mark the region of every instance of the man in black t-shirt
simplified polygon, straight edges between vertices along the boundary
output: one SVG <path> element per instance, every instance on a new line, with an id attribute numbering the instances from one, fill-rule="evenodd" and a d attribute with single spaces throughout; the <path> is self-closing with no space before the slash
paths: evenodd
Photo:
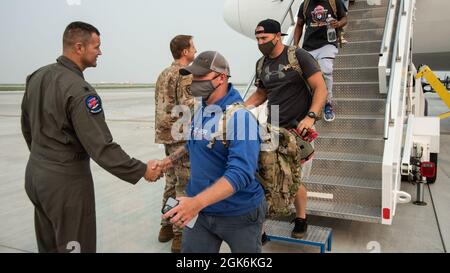
<path id="1" fill-rule="evenodd" d="M 325 79 L 328 91 L 328 96 L 327 103 L 324 108 L 324 120 L 329 121 L 334 120 L 335 116 L 332 106 L 333 67 L 334 60 L 338 52 L 337 41 L 329 41 L 327 35 L 327 19 L 330 15 L 332 19 L 331 28 L 338 29 L 344 27 L 347 23 L 346 10 L 344 5 L 341 0 L 305 0 L 301 5 L 299 9 L 297 23 L 295 28 L 294 41 L 294 45 L 298 45 L 302 35 L 304 24 L 306 31 L 302 48 L 309 52 L 318 62 L 320 66 Z"/>
<path id="2" fill-rule="evenodd" d="M 282 43 L 282 34 L 279 22 L 271 19 L 267 19 L 260 22 L 255 30 L 255 34 L 259 49 L 265 56 L 260 75 L 258 71 L 255 83 L 257 90 L 244 104 L 248 107 L 256 107 L 268 100 L 269 112 L 268 122 L 273 123 L 273 119 L 272 106 L 279 106 L 279 126 L 287 129 L 291 129 L 293 123 L 298 124 L 297 128 L 300 132 L 304 129 L 310 129 L 314 124 L 320 110 L 326 102 L 327 94 L 326 86 L 319 66 L 312 56 L 303 49 L 296 49 L 296 56 L 301 69 L 303 72 L 303 80 L 289 61 L 288 51 L 288 47 Z M 295 199 L 296 214 L 295 225 L 292 236 L 300 239 L 304 234 L 307 228 L 306 219 L 306 212 L 307 192 L 305 187 L 301 185 L 298 190 Z M 312 92 L 309 92 L 307 84 L 311 88 Z"/>

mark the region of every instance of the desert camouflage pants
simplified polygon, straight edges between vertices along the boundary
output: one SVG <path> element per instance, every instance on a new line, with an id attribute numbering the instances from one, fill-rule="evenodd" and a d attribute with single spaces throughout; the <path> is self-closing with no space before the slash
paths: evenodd
<path id="1" fill-rule="evenodd" d="M 188 155 L 184 155 L 174 166 L 174 168 L 171 168 L 165 175 L 165 189 L 164 189 L 162 206 L 164 206 L 166 200 L 170 197 L 176 198 L 177 197 L 185 196 L 185 189 L 187 185 L 189 179 L 190 173 L 190 164 Z M 185 143 L 177 143 L 175 144 L 165 144 L 165 153 L 167 157 L 169 155 L 181 147 L 185 146 Z M 175 234 L 179 234 L 183 231 L 173 224 L 173 230 Z M 171 225 L 169 220 L 164 219 L 161 221 L 161 225 L 164 226 Z"/>

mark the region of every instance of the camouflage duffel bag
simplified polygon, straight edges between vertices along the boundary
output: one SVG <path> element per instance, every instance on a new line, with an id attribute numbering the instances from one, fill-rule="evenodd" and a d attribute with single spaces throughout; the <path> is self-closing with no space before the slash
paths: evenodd
<path id="1" fill-rule="evenodd" d="M 259 156 L 259 172 L 257 176 L 265 191 L 265 194 L 268 205 L 268 217 L 278 217 L 289 216 L 293 211 L 293 206 L 296 194 L 301 184 L 301 158 L 297 139 L 294 134 L 283 128 L 279 128 L 268 124 L 267 129 L 270 137 L 263 138 L 264 140 Z"/>
<path id="2" fill-rule="evenodd" d="M 302 160 L 308 160 L 312 155 L 314 151 L 311 144 L 303 139 L 298 135 L 283 128 L 276 127 L 270 124 L 264 125 L 259 123 L 260 133 L 262 141 L 259 157 L 257 178 L 264 188 L 266 198 L 268 205 L 268 217 L 278 217 L 289 216 L 293 211 L 293 206 L 296 194 L 301 184 L 301 164 Z M 246 109 L 244 105 L 237 103 L 229 106 L 221 119 L 220 119 L 217 132 L 213 134 L 208 146 L 211 150 L 216 140 L 221 139 L 225 147 L 227 147 L 226 136 L 226 128 L 227 120 L 232 116 L 234 112 L 240 109 Z"/>

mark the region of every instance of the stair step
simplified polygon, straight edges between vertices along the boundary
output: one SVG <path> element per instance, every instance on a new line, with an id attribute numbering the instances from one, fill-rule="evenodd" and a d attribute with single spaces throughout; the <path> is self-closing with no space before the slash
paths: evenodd
<path id="1" fill-rule="evenodd" d="M 358 204 L 348 203 L 342 203 L 319 200 L 308 200 L 307 209 L 307 214 L 313 215 L 343 219 L 376 223 L 381 223 L 381 206 L 362 206 Z M 381 203 L 381 197 L 380 199 L 380 205 Z"/>
<path id="2" fill-rule="evenodd" d="M 364 189 L 381 190 L 381 180 L 376 180 L 357 178 L 342 177 L 325 175 L 312 175 L 305 179 L 304 183 L 308 185 L 311 184 L 326 185 L 330 186 L 343 187 L 351 188 Z"/>
<path id="3" fill-rule="evenodd" d="M 355 82 L 353 83 L 360 82 L 378 82 L 378 67 L 366 67 L 350 68 L 335 68 L 333 71 L 334 82 Z"/>
<path id="4" fill-rule="evenodd" d="M 386 95 L 379 93 L 379 82 L 368 83 L 364 83 L 342 82 L 337 82 L 335 81 L 333 85 L 333 97 L 337 99 L 338 98 L 355 98 L 378 99 L 385 99 Z"/>
<path id="5" fill-rule="evenodd" d="M 350 153 L 343 151 L 339 152 L 335 152 L 326 150 L 317 150 L 314 158 L 317 160 L 341 161 L 355 162 L 376 163 L 382 163 L 382 159 L 383 159 L 382 155 L 376 155 L 365 153 Z"/>
<path id="6" fill-rule="evenodd" d="M 363 0 L 359 1 L 356 1 L 352 4 L 349 5 L 349 10 L 367 9 L 372 8 L 386 7 L 389 3 L 389 0 Z"/>
<path id="7" fill-rule="evenodd" d="M 369 41 L 364 41 L 360 42 L 356 41 L 352 41 L 348 39 L 350 41 L 347 43 L 342 45 L 342 48 L 339 48 L 339 54 L 353 54 L 374 53 L 380 53 L 381 45 L 382 41 L 381 40 Z M 346 40 L 349 37 L 345 36 L 344 36 Z"/>
<path id="8" fill-rule="evenodd" d="M 369 29 L 384 28 L 386 20 L 386 18 L 385 17 L 365 18 L 352 19 L 351 17 L 348 17 L 348 23 L 345 27 L 345 31 L 358 30 Z"/>
<path id="9" fill-rule="evenodd" d="M 285 221 L 280 221 L 269 219 L 264 222 L 264 229 L 270 240 L 278 240 L 299 243 L 309 244 L 323 246 L 323 249 L 329 242 L 330 244 L 332 230 L 331 228 L 319 226 L 312 225 L 308 225 L 307 231 L 302 239 L 296 239 L 291 237 L 291 233 L 294 227 L 294 223 L 292 223 Z M 332 245 L 328 245 L 329 251 Z"/>
<path id="10" fill-rule="evenodd" d="M 336 138 L 322 137 L 319 131 L 319 136 L 314 142 L 315 148 L 319 153 L 324 152 L 344 153 L 351 154 L 370 154 L 378 156 L 382 156 L 384 151 L 384 140 L 380 138 L 378 139 L 363 139 L 341 138 Z"/>
<path id="11" fill-rule="evenodd" d="M 327 122 L 323 120 L 317 122 L 316 127 L 319 134 L 342 133 L 348 133 L 364 135 L 369 136 L 378 135 L 382 135 L 384 128 L 384 117 L 376 116 L 358 116 L 336 115 L 336 119 L 331 122 Z"/>
<path id="12" fill-rule="evenodd" d="M 337 115 L 357 115 L 362 114 L 377 115 L 384 116 L 386 106 L 385 105 L 385 99 L 348 99 L 337 98 L 333 100 L 333 106 L 334 110 Z"/>
<path id="13" fill-rule="evenodd" d="M 387 13 L 387 6 L 385 7 L 375 7 L 363 9 L 353 9 L 351 6 L 348 13 L 348 18 L 352 20 L 354 19 L 375 18 L 382 17 L 386 17 Z"/>
<path id="14" fill-rule="evenodd" d="M 362 134 L 358 134 L 351 132 L 343 132 L 345 133 L 339 132 L 335 133 L 331 132 L 333 133 L 328 133 L 320 134 L 320 139 L 343 139 L 362 140 L 370 140 L 377 141 L 382 140 L 384 141 L 383 137 L 381 134 L 375 135 Z"/>
<path id="15" fill-rule="evenodd" d="M 349 187 L 341 185 L 336 185 L 313 183 L 306 183 L 305 182 L 308 194 L 308 199 L 328 201 L 332 201 L 337 203 L 356 204 L 360 204 L 360 206 L 369 207 L 377 207 L 381 206 L 381 187 L 376 188 L 358 187 Z M 381 180 L 375 183 L 381 184 Z"/>
<path id="16" fill-rule="evenodd" d="M 315 157 L 312 163 L 311 175 L 331 175 L 339 177 L 353 178 L 358 179 L 362 179 L 381 180 L 382 162 L 356 160 L 358 158 L 337 159 L 326 159 Z"/>
<path id="17" fill-rule="evenodd" d="M 378 66 L 379 58 L 379 53 L 360 53 L 356 54 L 341 54 L 336 57 L 334 64 L 334 68 L 358 67 L 374 67 Z"/>
<path id="18" fill-rule="evenodd" d="M 383 36 L 384 28 L 377 28 L 373 29 L 355 30 L 350 31 L 346 31 L 345 36 L 347 40 L 356 42 L 357 41 L 368 41 L 381 40 Z"/>

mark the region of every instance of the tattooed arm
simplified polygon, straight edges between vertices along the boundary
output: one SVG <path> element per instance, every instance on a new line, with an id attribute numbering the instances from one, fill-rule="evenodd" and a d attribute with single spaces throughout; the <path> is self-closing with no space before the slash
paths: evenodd
<path id="1" fill-rule="evenodd" d="M 182 146 L 184 147 L 181 147 L 171 154 L 162 160 L 159 161 L 154 167 L 154 168 L 158 167 L 158 166 L 162 168 L 163 172 L 167 172 L 168 169 L 172 168 L 174 163 L 178 161 L 184 156 L 188 154 L 188 150 L 187 150 L 186 146 Z"/>

